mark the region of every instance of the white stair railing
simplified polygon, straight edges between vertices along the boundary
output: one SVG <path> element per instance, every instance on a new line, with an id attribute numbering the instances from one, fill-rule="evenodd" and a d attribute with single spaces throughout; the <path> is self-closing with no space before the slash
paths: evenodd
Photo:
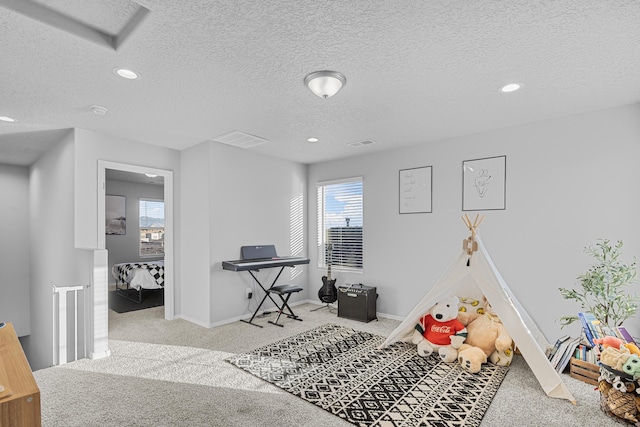
<path id="1" fill-rule="evenodd" d="M 78 297 L 78 293 L 86 289 L 83 285 L 62 287 L 55 286 L 52 282 L 53 326 L 53 366 L 61 365 L 78 359 L 78 342 L 81 337 L 78 331 L 78 318 L 79 314 Z M 68 310 L 72 310 L 73 318 L 73 359 L 69 361 L 69 347 L 68 338 L 69 328 L 68 324 L 69 314 Z M 67 294 L 72 291 L 73 301 L 73 306 L 68 308 L 68 299 Z M 82 338 L 82 343 L 84 347 L 86 344 L 86 339 Z M 86 353 L 83 348 L 82 356 Z"/>

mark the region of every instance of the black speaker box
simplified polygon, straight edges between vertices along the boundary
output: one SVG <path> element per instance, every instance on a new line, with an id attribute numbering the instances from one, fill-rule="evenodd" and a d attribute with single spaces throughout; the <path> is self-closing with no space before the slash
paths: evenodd
<path id="1" fill-rule="evenodd" d="M 378 318 L 376 313 L 377 307 L 376 302 L 377 298 L 376 287 L 372 287 L 364 286 L 360 284 L 354 285 L 338 286 L 338 317 L 365 322 L 369 322 Z"/>

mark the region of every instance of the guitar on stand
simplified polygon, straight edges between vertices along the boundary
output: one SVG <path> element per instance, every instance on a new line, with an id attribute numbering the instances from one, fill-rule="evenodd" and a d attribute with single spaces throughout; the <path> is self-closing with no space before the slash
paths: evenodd
<path id="1" fill-rule="evenodd" d="M 318 298 L 326 305 L 310 311 L 315 311 L 324 308 L 335 309 L 329 304 L 336 302 L 338 297 L 337 294 L 337 289 L 335 285 L 336 279 L 331 279 L 332 251 L 332 245 L 328 245 L 327 250 L 328 254 L 327 265 L 327 275 L 322 277 L 323 284 L 321 288 L 318 293 Z"/>

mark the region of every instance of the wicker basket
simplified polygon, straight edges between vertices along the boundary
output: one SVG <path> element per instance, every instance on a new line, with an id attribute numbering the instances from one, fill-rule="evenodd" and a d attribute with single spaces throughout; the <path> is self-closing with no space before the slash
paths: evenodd
<path id="1" fill-rule="evenodd" d="M 640 390 L 640 379 L 635 381 L 625 373 L 602 364 L 600 370 L 601 375 L 598 384 L 598 388 L 600 392 L 600 403 L 601 409 L 604 413 L 618 421 L 627 424 L 635 426 L 640 426 L 640 394 L 635 390 Z"/>

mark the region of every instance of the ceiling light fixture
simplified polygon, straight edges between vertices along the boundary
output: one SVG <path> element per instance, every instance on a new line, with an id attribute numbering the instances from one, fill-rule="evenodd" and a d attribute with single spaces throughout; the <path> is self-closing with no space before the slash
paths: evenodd
<path id="1" fill-rule="evenodd" d="M 122 68 L 117 68 L 113 71 L 118 75 L 126 79 L 133 80 L 140 78 L 139 74 L 131 70 Z"/>
<path id="2" fill-rule="evenodd" d="M 315 137 L 311 137 L 306 140 L 311 143 L 315 143 L 319 141 L 319 139 Z"/>
<path id="3" fill-rule="evenodd" d="M 10 117 L 4 116 L 0 116 L 0 121 L 9 122 L 15 122 L 16 120 Z"/>
<path id="4" fill-rule="evenodd" d="M 92 112 L 97 115 L 106 115 L 107 111 L 108 111 L 107 108 L 100 106 L 99 106 L 94 105 L 89 107 Z"/>
<path id="5" fill-rule="evenodd" d="M 500 91 L 504 93 L 508 93 L 516 91 L 520 89 L 521 87 L 521 85 L 517 83 L 513 83 L 502 86 L 500 89 Z"/>
<path id="6" fill-rule="evenodd" d="M 335 95 L 346 83 L 346 79 L 344 75 L 338 72 L 324 70 L 322 71 L 318 71 L 308 74 L 304 79 L 304 83 L 313 93 L 319 97 L 326 99 Z"/>
<path id="7" fill-rule="evenodd" d="M 154 178 L 158 176 L 157 174 L 145 173 L 146 176 L 150 178 Z"/>

